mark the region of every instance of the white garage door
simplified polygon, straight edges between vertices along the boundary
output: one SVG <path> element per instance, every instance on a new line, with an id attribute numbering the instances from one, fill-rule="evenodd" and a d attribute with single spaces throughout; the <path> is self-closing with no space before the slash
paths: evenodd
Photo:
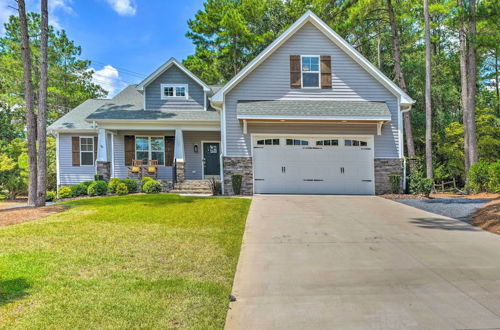
<path id="1" fill-rule="evenodd" d="M 261 136 L 253 136 L 254 193 L 315 194 L 374 194 L 374 157 L 373 136 Z"/>

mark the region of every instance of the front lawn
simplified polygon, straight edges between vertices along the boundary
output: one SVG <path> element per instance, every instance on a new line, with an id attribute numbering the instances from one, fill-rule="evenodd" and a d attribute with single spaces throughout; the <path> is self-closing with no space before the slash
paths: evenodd
<path id="1" fill-rule="evenodd" d="M 202 198 L 160 194 L 86 199 L 62 203 L 71 209 L 44 219 L 7 227 L 0 227 L 0 327 L 26 329 L 45 328 L 223 328 L 228 305 L 228 300 L 239 253 L 245 221 L 250 203 L 250 199 Z"/>

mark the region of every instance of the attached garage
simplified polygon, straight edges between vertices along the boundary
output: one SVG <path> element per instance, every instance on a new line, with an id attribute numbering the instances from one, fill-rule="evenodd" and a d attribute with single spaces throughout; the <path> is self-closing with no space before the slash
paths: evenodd
<path id="1" fill-rule="evenodd" d="M 252 142 L 254 174 L 254 193 L 314 194 L 374 194 L 374 159 L 373 136 L 369 135 L 357 136 L 320 136 L 316 135 L 306 136 L 291 135 L 252 135 Z"/>

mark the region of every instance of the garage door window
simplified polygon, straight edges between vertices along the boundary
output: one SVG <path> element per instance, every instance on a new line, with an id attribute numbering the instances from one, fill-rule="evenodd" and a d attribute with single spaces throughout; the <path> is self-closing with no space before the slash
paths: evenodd
<path id="1" fill-rule="evenodd" d="M 278 145 L 280 144 L 279 139 L 264 139 L 260 140 L 257 140 L 257 145 Z"/>
<path id="2" fill-rule="evenodd" d="M 319 146 L 339 146 L 337 138 L 332 140 L 322 140 L 316 141 L 316 145 Z"/>
<path id="3" fill-rule="evenodd" d="M 358 140 L 350 140 L 346 139 L 345 142 L 345 146 L 367 146 L 367 142 L 366 141 Z"/>
<path id="4" fill-rule="evenodd" d="M 300 145 L 305 146 L 309 145 L 309 142 L 305 140 L 293 139 L 286 139 L 286 145 L 291 146 L 296 146 Z"/>

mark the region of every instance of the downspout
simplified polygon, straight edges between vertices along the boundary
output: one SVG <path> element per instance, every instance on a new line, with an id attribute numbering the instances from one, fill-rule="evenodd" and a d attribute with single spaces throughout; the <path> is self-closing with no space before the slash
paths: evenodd
<path id="1" fill-rule="evenodd" d="M 210 100 L 210 105 L 220 113 L 220 119 L 221 117 L 220 126 L 221 132 L 220 130 L 221 137 L 220 154 L 219 158 L 220 168 L 221 191 L 221 195 L 224 195 L 224 166 L 223 159 L 225 150 L 224 149 L 224 141 L 225 137 L 224 134 L 223 126 L 222 126 L 224 118 L 223 117 L 223 107 Z"/>
<path id="2" fill-rule="evenodd" d="M 407 180 L 406 169 L 406 156 L 405 158 L 403 153 L 403 191 L 406 191 Z M 410 111 L 412 107 L 411 103 L 410 105 L 408 105 L 407 109 L 403 110 L 400 111 L 402 115 L 405 113 Z M 404 130 L 404 125 L 402 126 L 403 130 L 403 135 L 401 138 L 403 138 L 405 133 Z"/>

